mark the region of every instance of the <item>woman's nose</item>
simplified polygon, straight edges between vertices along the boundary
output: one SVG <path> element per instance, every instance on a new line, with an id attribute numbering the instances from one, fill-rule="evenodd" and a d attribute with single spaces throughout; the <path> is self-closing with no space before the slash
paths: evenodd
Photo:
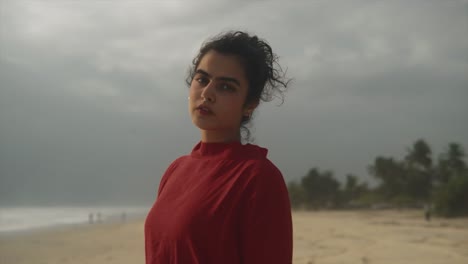
<path id="1" fill-rule="evenodd" d="M 202 99 L 205 101 L 211 102 L 215 102 L 216 98 L 215 91 L 215 85 L 213 81 L 211 81 L 205 86 L 201 94 Z"/>

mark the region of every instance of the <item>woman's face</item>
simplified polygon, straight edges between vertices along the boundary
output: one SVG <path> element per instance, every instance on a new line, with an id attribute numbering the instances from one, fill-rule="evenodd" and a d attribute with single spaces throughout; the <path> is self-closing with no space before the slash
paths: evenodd
<path id="1" fill-rule="evenodd" d="M 212 50 L 204 55 L 199 63 L 190 87 L 189 110 L 193 122 L 199 129 L 229 135 L 229 134 L 238 133 L 243 115 L 250 113 L 253 109 L 244 106 L 245 101 L 248 90 L 248 82 L 245 75 L 244 70 L 238 58 L 233 55 L 225 55 Z"/>

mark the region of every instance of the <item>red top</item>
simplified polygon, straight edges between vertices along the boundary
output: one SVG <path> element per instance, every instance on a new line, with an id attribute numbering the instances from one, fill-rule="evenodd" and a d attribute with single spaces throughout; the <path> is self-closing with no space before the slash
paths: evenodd
<path id="1" fill-rule="evenodd" d="M 145 248 L 147 264 L 189 264 L 193 263 L 208 264 L 247 264 L 251 263 L 286 264 L 292 263 L 292 230 L 291 211 L 287 189 L 280 171 L 266 157 L 267 149 L 249 144 L 243 145 L 239 142 L 221 143 L 200 143 L 195 146 L 190 155 L 180 157 L 171 164 L 161 179 L 157 199 L 146 218 L 145 227 Z"/>

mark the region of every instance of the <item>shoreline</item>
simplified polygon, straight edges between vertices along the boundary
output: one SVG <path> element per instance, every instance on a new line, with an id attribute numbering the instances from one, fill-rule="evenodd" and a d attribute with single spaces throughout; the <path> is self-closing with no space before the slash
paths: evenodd
<path id="1" fill-rule="evenodd" d="M 92 223 L 86 222 L 75 223 L 65 224 L 58 224 L 47 226 L 34 227 L 25 229 L 18 230 L 4 231 L 0 232 L 0 240 L 13 238 L 19 237 L 23 237 L 45 235 L 61 232 L 65 232 L 79 230 L 84 230 L 96 228 L 99 229 L 105 226 L 114 225 L 125 225 L 131 223 L 137 222 L 144 221 L 146 215 L 135 215 L 129 217 L 124 221 L 122 221 L 115 219 Z"/>
<path id="2" fill-rule="evenodd" d="M 19 206 L 11 207 L 4 206 L 0 208 L 0 236 L 11 236 L 17 234 L 22 234 L 45 230 L 61 229 L 76 226 L 126 221 L 136 218 L 145 217 L 149 209 L 147 207 L 139 206 L 132 207 L 124 206 L 70 206 L 28 206 L 23 207 Z"/>
<path id="3" fill-rule="evenodd" d="M 456 264 L 468 263 L 468 218 L 447 219 L 435 217 L 428 223 L 420 210 L 386 210 L 346 211 L 293 211 L 293 247 L 294 264 L 358 263 L 387 264 L 393 263 Z M 121 222 L 79 225 L 65 228 L 45 230 L 13 237 L 0 237 L 0 253 L 3 262 L 13 264 L 42 263 L 64 263 L 71 264 L 86 263 L 90 264 L 107 263 L 144 263 L 144 217 Z"/>

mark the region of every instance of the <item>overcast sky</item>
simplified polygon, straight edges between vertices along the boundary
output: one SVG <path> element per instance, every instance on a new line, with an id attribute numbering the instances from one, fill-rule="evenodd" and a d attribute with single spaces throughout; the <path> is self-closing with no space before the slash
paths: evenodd
<path id="1" fill-rule="evenodd" d="M 189 64 L 204 40 L 222 31 L 232 29 L 246 30 L 267 40 L 280 58 L 280 63 L 293 81 L 281 107 L 278 101 L 262 104 L 256 114 L 252 130 L 256 143 L 269 149 L 269 158 L 279 167 L 287 181 L 300 178 L 311 168 L 332 169 L 340 180 L 349 172 L 368 180 L 367 167 L 377 155 L 404 156 L 408 147 L 419 138 L 426 138 L 438 155 L 449 142 L 456 141 L 468 149 L 468 1 L 293 1 L 291 5 L 283 1 L 71 1 L 0 1 L 0 199 L 3 204 L 59 203 L 129 203 L 152 202 L 162 173 L 176 157 L 190 152 L 199 139 L 199 133 L 190 120 L 187 108 L 188 89 L 184 81 Z"/>

